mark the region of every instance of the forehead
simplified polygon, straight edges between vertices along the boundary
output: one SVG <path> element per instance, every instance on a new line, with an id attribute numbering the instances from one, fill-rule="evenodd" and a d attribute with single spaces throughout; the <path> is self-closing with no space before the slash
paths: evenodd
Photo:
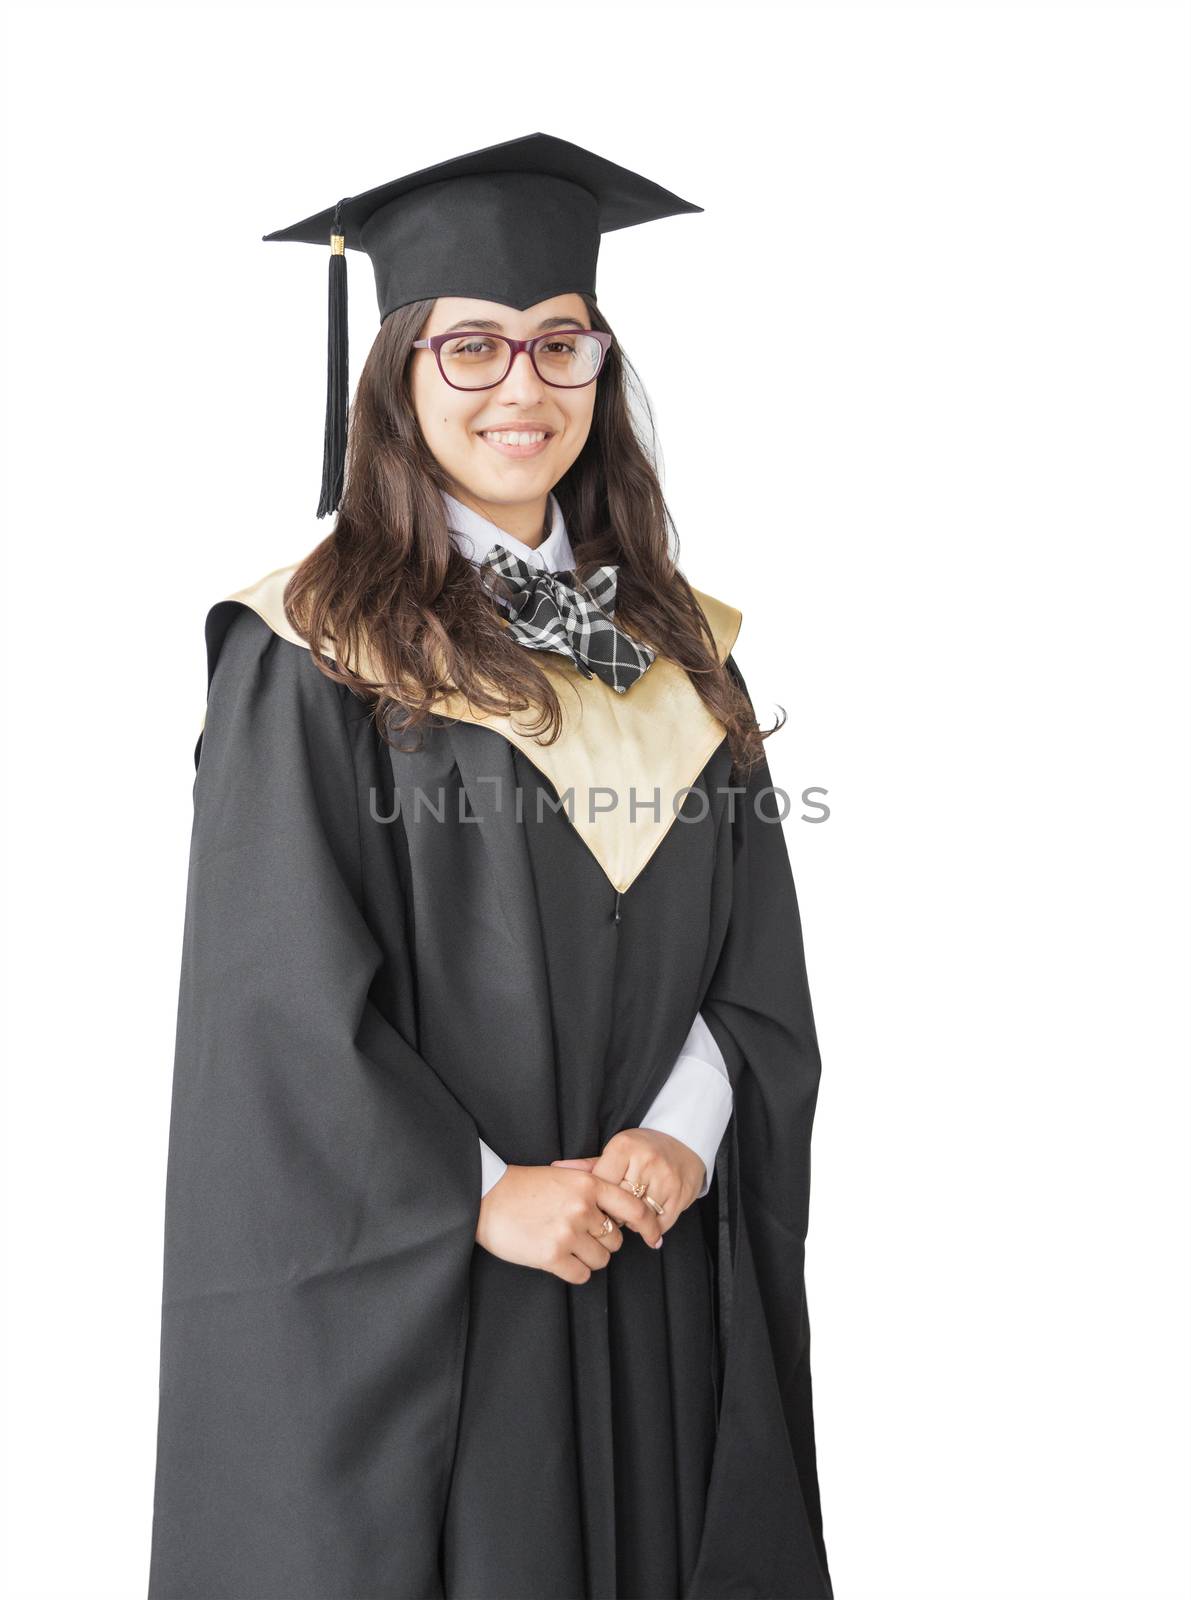
<path id="1" fill-rule="evenodd" d="M 439 297 L 427 323 L 426 334 L 431 335 L 449 330 L 457 324 L 481 326 L 521 338 L 560 323 L 588 325 L 589 320 L 585 303 L 578 293 L 568 293 L 553 297 L 522 310 L 494 301 L 461 297 Z"/>

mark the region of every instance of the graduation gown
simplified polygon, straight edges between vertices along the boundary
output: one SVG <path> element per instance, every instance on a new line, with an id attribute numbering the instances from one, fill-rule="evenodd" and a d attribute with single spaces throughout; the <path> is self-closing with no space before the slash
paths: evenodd
<path id="1" fill-rule="evenodd" d="M 629 1600 L 831 1597 L 816 1472 L 804 1264 L 812 1125 L 820 1066 L 790 864 L 765 762 L 732 794 L 728 742 L 682 670 L 661 656 L 624 697 L 559 657 L 540 657 L 563 693 L 565 734 L 540 746 L 511 718 L 477 716 L 459 695 L 445 697 L 418 753 L 392 750 L 376 734 L 370 706 L 322 674 L 280 607 L 289 566 L 215 605 L 207 615 L 208 701 L 199 741 L 169 1137 L 150 1600 Z M 513 1164 L 598 1153 L 615 1131 L 635 1125 L 664 1081 L 698 1009 L 729 1066 L 735 1102 L 710 1187 L 651 1249 L 635 1234 L 582 1286 L 499 1259 L 476 1244 L 483 1138 Z M 740 611 L 698 594 L 730 670 Z"/>

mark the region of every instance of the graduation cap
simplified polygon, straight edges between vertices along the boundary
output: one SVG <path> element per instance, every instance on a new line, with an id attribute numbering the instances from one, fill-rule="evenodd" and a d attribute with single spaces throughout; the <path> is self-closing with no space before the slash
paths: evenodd
<path id="1" fill-rule="evenodd" d="M 704 210 L 642 176 L 563 139 L 536 132 L 458 156 L 354 196 L 289 227 L 265 235 L 263 240 L 330 244 L 328 320 L 327 398 L 322 489 L 317 514 L 320 518 L 337 507 L 343 486 L 348 414 L 348 343 L 346 249 L 364 250 L 373 262 L 381 323 L 393 310 L 417 300 L 453 296 L 490 300 L 521 310 L 560 294 L 583 291 L 594 298 L 598 252 L 601 234 L 677 214 Z"/>

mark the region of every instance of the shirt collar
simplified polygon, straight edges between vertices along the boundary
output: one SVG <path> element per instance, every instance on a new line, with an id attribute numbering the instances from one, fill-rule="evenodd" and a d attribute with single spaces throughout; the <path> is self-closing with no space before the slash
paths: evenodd
<path id="1" fill-rule="evenodd" d="M 561 508 L 553 492 L 548 495 L 548 507 L 552 516 L 549 536 L 536 548 L 530 547 L 445 491 L 440 491 L 452 536 L 461 553 L 478 565 L 495 543 L 499 543 L 530 565 L 549 571 L 573 570 L 575 561 Z"/>

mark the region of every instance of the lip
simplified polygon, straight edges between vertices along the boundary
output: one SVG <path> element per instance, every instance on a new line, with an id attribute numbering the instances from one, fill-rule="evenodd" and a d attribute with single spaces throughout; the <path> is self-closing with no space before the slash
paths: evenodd
<path id="1" fill-rule="evenodd" d="M 543 452 L 549 445 L 553 437 L 553 431 L 540 424 L 522 424 L 495 429 L 501 432 L 528 432 L 545 431 L 546 437 L 535 444 L 516 446 L 500 443 L 488 438 L 484 432 L 477 432 L 477 436 L 490 448 L 507 458 L 519 459 L 532 457 Z"/>

